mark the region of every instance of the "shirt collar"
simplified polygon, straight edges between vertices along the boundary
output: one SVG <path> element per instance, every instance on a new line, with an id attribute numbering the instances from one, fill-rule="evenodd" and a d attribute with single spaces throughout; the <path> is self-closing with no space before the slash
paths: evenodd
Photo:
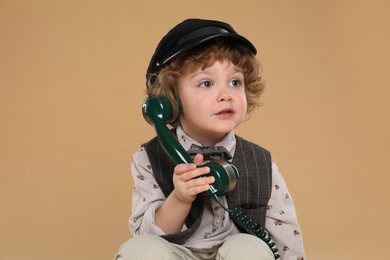
<path id="1" fill-rule="evenodd" d="M 200 143 L 193 139 L 185 133 L 184 129 L 179 125 L 176 130 L 177 137 L 179 142 L 183 147 L 186 151 L 190 149 L 191 145 L 194 144 L 201 146 L 202 146 Z M 234 154 L 236 146 L 236 138 L 234 132 L 235 131 L 230 131 L 221 141 L 215 144 L 215 146 L 222 146 L 226 148 L 233 157 L 235 155 Z"/>

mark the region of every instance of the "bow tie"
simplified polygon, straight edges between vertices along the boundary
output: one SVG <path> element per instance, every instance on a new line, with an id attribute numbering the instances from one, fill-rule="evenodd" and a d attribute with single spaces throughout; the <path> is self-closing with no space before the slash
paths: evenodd
<path id="1" fill-rule="evenodd" d="M 216 160 L 223 160 L 227 161 L 231 159 L 233 159 L 232 158 L 231 154 L 227 151 L 227 149 L 222 146 L 208 147 L 204 147 L 194 144 L 192 144 L 190 148 L 187 152 L 193 160 L 196 154 L 202 154 L 204 158 L 205 161 Z"/>

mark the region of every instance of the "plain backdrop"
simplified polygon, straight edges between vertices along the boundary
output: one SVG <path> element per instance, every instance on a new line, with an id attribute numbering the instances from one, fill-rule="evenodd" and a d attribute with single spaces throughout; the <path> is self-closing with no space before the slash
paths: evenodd
<path id="1" fill-rule="evenodd" d="M 34 259 L 111 259 L 119 247 L 129 236 L 127 221 L 131 211 L 131 157 L 141 144 L 154 136 L 153 130 L 142 118 L 141 105 L 144 98 L 145 70 L 159 40 L 172 27 L 186 18 L 197 17 L 226 21 L 257 46 L 267 82 L 267 87 L 262 99 L 263 105 L 235 132 L 269 149 L 280 168 L 294 199 L 303 234 L 308 259 L 326 260 L 386 259 L 389 242 L 389 183 L 390 127 L 389 118 L 390 2 L 385 0 L 362 1 L 356 0 L 283 0 L 199 1 L 41 0 L 0 0 L 0 260 Z"/>

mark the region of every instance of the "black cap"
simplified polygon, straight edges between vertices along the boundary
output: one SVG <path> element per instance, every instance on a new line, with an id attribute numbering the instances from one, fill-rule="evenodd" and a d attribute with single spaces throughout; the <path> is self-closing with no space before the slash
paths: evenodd
<path id="1" fill-rule="evenodd" d="M 199 45 L 200 44 L 211 39 L 223 37 L 224 38 L 228 38 L 246 47 L 256 55 L 257 51 L 255 46 L 248 40 L 239 34 L 228 24 L 220 21 L 199 19 L 187 19 L 177 25 L 168 32 L 160 41 L 152 57 L 147 70 L 146 77 L 148 81 L 150 74 L 158 72 L 161 68 L 175 57 L 184 52 Z"/>

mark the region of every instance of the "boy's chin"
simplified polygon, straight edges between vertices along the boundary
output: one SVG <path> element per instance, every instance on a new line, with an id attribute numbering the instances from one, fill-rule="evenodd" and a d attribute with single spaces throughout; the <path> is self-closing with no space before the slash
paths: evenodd
<path id="1" fill-rule="evenodd" d="M 235 129 L 238 125 L 230 125 L 232 126 L 217 127 L 213 129 L 212 128 L 212 132 L 216 135 L 221 136 L 223 136 Z"/>
<path id="2" fill-rule="evenodd" d="M 240 124 L 241 123 L 233 122 L 225 122 L 227 123 L 223 123 L 215 128 L 219 130 L 219 132 L 223 133 L 227 133 L 233 130 L 239 126 Z"/>

